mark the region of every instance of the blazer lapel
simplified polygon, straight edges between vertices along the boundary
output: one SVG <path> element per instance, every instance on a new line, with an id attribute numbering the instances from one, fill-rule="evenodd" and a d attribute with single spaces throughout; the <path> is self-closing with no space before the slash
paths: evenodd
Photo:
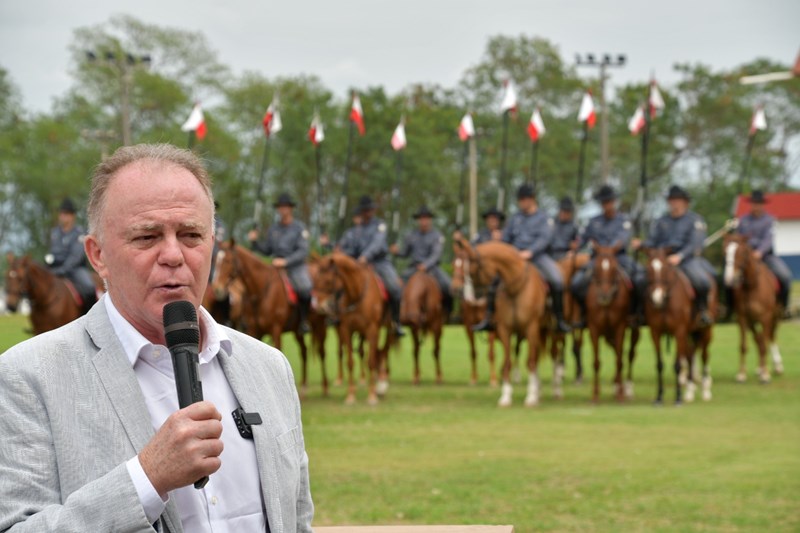
<path id="1" fill-rule="evenodd" d="M 108 318 L 103 297 L 87 314 L 86 329 L 98 349 L 92 359 L 93 364 L 109 400 L 124 429 L 129 441 L 136 453 L 142 450 L 155 433 L 138 380 Z M 163 516 L 170 532 L 182 533 L 181 523 L 174 499 L 170 499 Z"/>
<path id="2" fill-rule="evenodd" d="M 280 519 L 280 503 L 279 496 L 280 492 L 275 476 L 269 474 L 276 472 L 275 461 L 275 439 L 276 435 L 274 429 L 270 424 L 275 419 L 269 402 L 259 400 L 258 395 L 253 393 L 265 385 L 253 382 L 252 373 L 242 364 L 243 358 L 232 356 L 222 348 L 218 355 L 223 370 L 234 394 L 239 404 L 245 412 L 258 412 L 262 419 L 263 423 L 252 427 L 260 478 L 262 493 L 270 527 L 274 528 Z"/>

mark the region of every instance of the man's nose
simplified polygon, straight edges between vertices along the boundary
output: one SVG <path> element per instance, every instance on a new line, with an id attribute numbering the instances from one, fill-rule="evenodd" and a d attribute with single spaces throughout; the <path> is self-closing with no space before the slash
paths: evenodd
<path id="1" fill-rule="evenodd" d="M 161 250 L 159 256 L 160 263 L 170 266 L 180 266 L 184 261 L 184 256 L 180 241 L 178 240 L 177 236 L 171 235 L 173 236 L 166 236 L 163 241 Z"/>

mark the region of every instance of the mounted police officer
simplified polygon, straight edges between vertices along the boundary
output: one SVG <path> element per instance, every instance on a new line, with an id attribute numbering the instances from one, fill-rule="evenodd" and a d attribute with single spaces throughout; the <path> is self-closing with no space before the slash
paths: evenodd
<path id="1" fill-rule="evenodd" d="M 87 265 L 83 241 L 85 234 L 84 229 L 76 224 L 77 209 L 71 198 L 64 198 L 59 207 L 57 227 L 52 228 L 50 235 L 50 248 L 45 260 L 51 273 L 69 280 L 78 292 L 83 300 L 83 308 L 87 310 L 96 300 L 96 289 Z"/>
<path id="2" fill-rule="evenodd" d="M 556 317 L 558 330 L 568 332 L 570 328 L 563 316 L 563 299 L 564 281 L 557 264 L 546 252 L 552 241 L 554 221 L 543 212 L 539 210 L 535 192 L 532 186 L 523 183 L 517 191 L 517 200 L 519 211 L 512 216 L 503 232 L 503 241 L 516 247 L 519 251 L 520 257 L 533 263 L 549 286 L 553 312 Z M 489 293 L 486 318 L 480 323 L 473 326 L 474 331 L 490 330 L 493 318 L 496 283 L 493 283 Z"/>
<path id="3" fill-rule="evenodd" d="M 632 312 L 636 321 L 641 320 L 641 299 L 646 283 L 645 271 L 627 252 L 631 239 L 632 224 L 627 214 L 618 213 L 617 206 L 618 193 L 610 186 L 604 185 L 594 195 L 595 200 L 601 205 L 603 212 L 591 219 L 580 236 L 579 248 L 589 245 L 596 245 L 604 247 L 613 247 L 616 251 L 616 257 L 619 264 L 631 280 L 634 288 L 632 296 Z M 570 288 L 582 312 L 581 323 L 576 325 L 582 328 L 586 313 L 586 300 L 588 288 L 592 274 L 592 263 L 590 262 L 573 277 Z"/>
<path id="4" fill-rule="evenodd" d="M 492 207 L 481 214 L 484 221 L 484 227 L 479 230 L 472 238 L 471 242 L 472 246 L 494 240 L 502 240 L 503 225 L 505 221 L 506 217 L 504 213 L 495 207 Z"/>
<path id="5" fill-rule="evenodd" d="M 452 298 L 450 292 L 451 278 L 439 267 L 445 240 L 442 234 L 432 226 L 434 215 L 427 206 L 423 205 L 412 216 L 417 222 L 418 228 L 407 235 L 404 239 L 402 249 L 394 243 L 390 249 L 393 254 L 404 258 L 411 258 L 402 278 L 406 281 L 417 271 L 427 272 L 435 278 L 442 292 L 442 300 L 445 316 L 448 317 L 452 308 Z"/>
<path id="6" fill-rule="evenodd" d="M 754 190 L 750 197 L 751 211 L 739 219 L 737 232 L 746 237 L 756 259 L 761 259 L 777 278 L 780 286 L 779 293 L 779 299 L 785 311 L 789 309 L 789 295 L 792 279 L 792 273 L 784 261 L 774 253 L 774 236 L 775 218 L 766 212 L 765 207 L 767 201 L 762 190 Z"/>
<path id="7" fill-rule="evenodd" d="M 355 259 L 358 259 L 358 254 L 359 234 L 361 230 L 361 226 L 362 218 L 358 208 L 354 212 L 351 220 L 353 225 L 344 232 L 336 244 L 336 250 L 349 256 Z"/>
<path id="8" fill-rule="evenodd" d="M 402 291 L 400 280 L 389 258 L 387 239 L 387 227 L 384 221 L 375 216 L 377 206 L 369 196 L 362 196 L 357 207 L 357 212 L 361 215 L 362 220 L 355 238 L 354 256 L 363 264 L 369 264 L 381 278 L 388 293 L 394 332 L 396 336 L 403 336 L 404 332 L 400 325 L 400 306 Z"/>
<path id="9" fill-rule="evenodd" d="M 279 221 L 271 225 L 264 240 L 258 241 L 258 231 L 254 229 L 247 234 L 252 249 L 264 255 L 274 257 L 272 265 L 278 268 L 285 268 L 290 281 L 298 296 L 299 327 L 301 332 L 305 333 L 309 331 L 307 320 L 310 304 L 312 284 L 307 267 L 306 262 L 309 252 L 309 233 L 302 222 L 295 219 L 293 215 L 293 210 L 296 204 L 288 193 L 282 193 L 273 206 L 277 209 L 279 216 Z"/>
<path id="10" fill-rule="evenodd" d="M 561 260 L 568 252 L 577 248 L 578 235 L 579 231 L 574 219 L 575 207 L 571 197 L 565 196 L 559 201 L 559 211 L 554 224 L 552 241 L 548 250 L 549 255 L 556 261 Z"/>
<path id="11" fill-rule="evenodd" d="M 689 209 L 690 196 L 687 191 L 674 184 L 669 190 L 667 197 L 669 212 L 654 222 L 644 243 L 645 248 L 663 248 L 669 250 L 670 254 L 667 259 L 671 264 L 679 267 L 689 279 L 696 293 L 695 304 L 701 324 L 710 326 L 714 321 L 708 311 L 708 295 L 715 282 L 713 273 L 714 269 L 702 255 L 703 245 L 703 237 L 706 231 L 706 225 L 702 217 Z"/>

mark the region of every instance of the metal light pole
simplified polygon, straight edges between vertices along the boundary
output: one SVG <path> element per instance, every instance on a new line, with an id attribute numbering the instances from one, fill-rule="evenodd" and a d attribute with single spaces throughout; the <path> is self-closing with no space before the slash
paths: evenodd
<path id="1" fill-rule="evenodd" d="M 605 54 L 600 58 L 596 58 L 594 54 L 586 54 L 583 58 L 580 54 L 576 54 L 576 65 L 580 67 L 599 67 L 600 73 L 600 78 L 599 101 L 601 114 L 600 117 L 600 137 L 601 159 L 601 179 L 603 184 L 607 184 L 609 172 L 609 151 L 608 128 L 608 116 L 606 103 L 605 84 L 608 78 L 605 70 L 609 67 L 623 67 L 626 62 L 626 57 L 623 53 L 613 57 L 609 54 Z"/>
<path id="2" fill-rule="evenodd" d="M 119 102 L 121 135 L 123 145 L 132 145 L 132 139 L 130 117 L 130 99 L 133 82 L 133 73 L 136 68 L 148 68 L 152 60 L 150 55 L 137 56 L 129 53 L 109 51 L 99 54 L 92 51 L 85 51 L 86 59 L 91 63 L 101 62 L 110 67 L 116 72 L 119 84 Z"/>

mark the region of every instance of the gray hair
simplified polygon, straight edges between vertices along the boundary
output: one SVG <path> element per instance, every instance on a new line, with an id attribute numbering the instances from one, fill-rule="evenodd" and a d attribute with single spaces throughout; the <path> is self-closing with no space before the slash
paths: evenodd
<path id="1" fill-rule="evenodd" d="M 105 207 L 107 190 L 117 173 L 124 168 L 132 164 L 139 163 L 161 166 L 176 166 L 187 170 L 195 176 L 213 205 L 212 181 L 202 161 L 194 152 L 167 144 L 142 144 L 121 147 L 110 157 L 102 162 L 96 167 L 91 180 L 91 189 L 87 208 L 89 233 L 101 239 L 101 218 Z"/>

